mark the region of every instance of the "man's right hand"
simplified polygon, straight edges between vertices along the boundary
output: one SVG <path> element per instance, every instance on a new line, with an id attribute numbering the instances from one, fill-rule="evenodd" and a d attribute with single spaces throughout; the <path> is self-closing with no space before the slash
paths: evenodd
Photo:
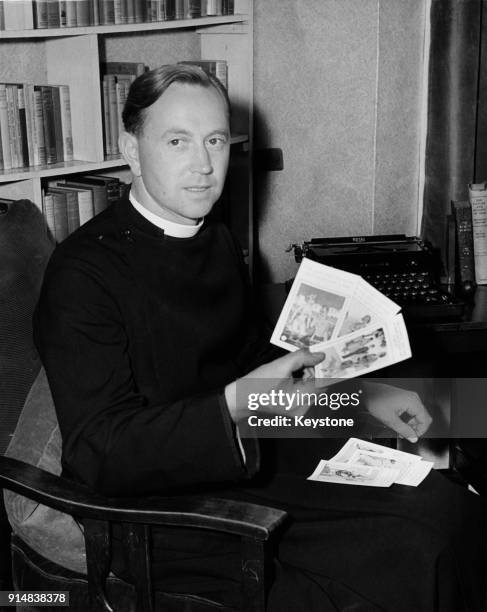
<path id="1" fill-rule="evenodd" d="M 295 379 L 293 373 L 304 369 L 313 367 L 322 361 L 325 357 L 324 353 L 312 353 L 307 349 L 300 349 L 261 366 L 252 371 L 244 377 L 227 385 L 225 389 L 225 397 L 230 414 L 234 422 L 237 423 L 249 414 L 248 403 L 241 398 L 237 396 L 237 385 L 247 385 L 261 393 L 282 389 L 291 392 L 300 391 L 304 393 L 316 392 L 314 378 L 307 376 Z M 269 405 L 262 406 L 261 411 L 270 414 L 282 414 L 282 410 L 278 406 Z M 299 416 L 306 413 L 309 408 L 308 404 L 303 406 L 297 406 L 292 409 L 292 414 Z"/>

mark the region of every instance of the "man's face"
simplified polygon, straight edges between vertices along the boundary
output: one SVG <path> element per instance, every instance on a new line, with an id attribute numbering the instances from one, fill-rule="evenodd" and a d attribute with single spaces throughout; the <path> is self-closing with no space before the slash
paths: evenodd
<path id="1" fill-rule="evenodd" d="M 228 164 L 230 141 L 229 121 L 225 103 L 221 95 L 213 87 L 207 88 L 197 85 L 173 83 L 155 103 L 147 109 L 142 134 L 132 138 L 134 150 L 133 159 L 130 164 L 134 177 L 133 188 L 135 198 L 150 211 L 169 220 L 185 224 L 194 224 L 209 213 L 222 192 Z"/>

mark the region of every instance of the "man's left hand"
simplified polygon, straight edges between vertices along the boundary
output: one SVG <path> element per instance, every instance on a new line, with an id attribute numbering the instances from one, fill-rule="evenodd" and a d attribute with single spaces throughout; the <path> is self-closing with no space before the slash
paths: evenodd
<path id="1" fill-rule="evenodd" d="M 409 441 L 414 443 L 426 432 L 432 422 L 432 418 L 423 404 L 419 396 L 416 392 L 399 388 L 386 384 L 371 382 L 366 382 L 366 390 L 367 410 L 371 415 Z"/>

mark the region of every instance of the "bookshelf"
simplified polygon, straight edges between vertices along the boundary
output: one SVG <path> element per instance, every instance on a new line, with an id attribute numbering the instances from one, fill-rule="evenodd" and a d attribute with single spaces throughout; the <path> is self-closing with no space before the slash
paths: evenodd
<path id="1" fill-rule="evenodd" d="M 228 87 L 233 109 L 232 126 L 232 153 L 227 188 L 227 196 L 231 202 L 228 221 L 252 259 L 252 188 L 253 54 L 253 11 L 252 0 L 235 0 L 234 14 L 171 21 L 16 31 L 0 30 L 0 44 L 2 59 L 0 67 L 0 82 L 19 82 L 54 85 L 67 84 L 70 90 L 74 161 L 0 171 L 0 198 L 27 198 L 42 206 L 42 193 L 48 181 L 79 173 L 100 173 L 116 176 L 128 182 L 130 174 L 122 159 L 117 156 L 104 156 L 102 94 L 100 82 L 100 62 L 109 61 L 144 62 L 150 69 L 165 63 L 198 59 L 222 59 L 228 63 Z"/>

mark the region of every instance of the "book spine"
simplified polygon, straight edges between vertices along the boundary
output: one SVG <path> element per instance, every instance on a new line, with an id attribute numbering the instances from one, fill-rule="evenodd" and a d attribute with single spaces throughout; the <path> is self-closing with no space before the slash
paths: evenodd
<path id="1" fill-rule="evenodd" d="M 43 103 L 41 87 L 39 86 L 34 86 L 34 94 L 33 92 L 34 100 L 33 110 L 34 136 L 34 141 L 37 145 L 34 149 L 34 157 L 36 161 L 36 165 L 43 165 L 47 163 L 47 157 L 46 144 L 44 132 L 44 122 Z"/>
<path id="2" fill-rule="evenodd" d="M 24 18 L 22 2 L 18 0 L 6 0 L 4 4 L 4 14 L 5 30 L 22 30 L 24 23 Z"/>
<path id="3" fill-rule="evenodd" d="M 0 133 L 3 155 L 3 161 L 4 169 L 12 169 L 12 161 L 10 140 L 8 116 L 7 99 L 6 86 L 4 83 L 0 83 L 0 127 L 1 133 Z"/>
<path id="4" fill-rule="evenodd" d="M 59 87 L 57 86 L 51 86 L 52 103 L 53 107 L 54 128 L 56 148 L 56 158 L 57 162 L 64 161 L 63 144 L 63 140 L 61 116 L 61 109 Z"/>
<path id="5" fill-rule="evenodd" d="M 487 284 L 487 182 L 469 184 L 469 200 L 471 205 L 472 215 L 473 247 L 474 247 L 475 279 L 477 284 Z"/>
<path id="6" fill-rule="evenodd" d="M 66 27 L 67 25 L 67 0 L 59 0 L 59 5 L 60 23 L 60 27 Z"/>
<path id="7" fill-rule="evenodd" d="M 55 236 L 57 243 L 61 242 L 69 235 L 66 196 L 64 193 L 53 193 L 54 222 L 55 232 Z"/>
<path id="8" fill-rule="evenodd" d="M 66 190 L 65 194 L 66 194 L 67 219 L 68 227 L 68 233 L 70 234 L 80 227 L 80 220 L 78 204 L 78 196 L 76 190 Z"/>
<path id="9" fill-rule="evenodd" d="M 60 28 L 60 7 L 59 0 L 47 0 L 47 6 L 48 28 Z"/>
<path id="10" fill-rule="evenodd" d="M 165 19 L 168 20 L 174 20 L 176 17 L 176 1 L 178 0 L 165 0 Z"/>
<path id="11" fill-rule="evenodd" d="M 117 109 L 118 131 L 119 135 L 123 130 L 123 123 L 122 114 L 126 99 L 128 90 L 126 81 L 117 81 L 116 86 L 116 95 Z"/>
<path id="12" fill-rule="evenodd" d="M 115 23 L 114 4 L 114 0 L 104 0 L 103 7 L 103 19 L 104 19 L 103 23 L 107 25 L 113 24 Z"/>
<path id="13" fill-rule="evenodd" d="M 66 5 L 66 27 L 77 27 L 77 19 L 76 4 L 75 0 L 67 0 Z"/>
<path id="14" fill-rule="evenodd" d="M 90 189 L 85 190 L 78 190 L 78 204 L 79 218 L 80 226 L 87 222 L 94 216 L 93 195 Z"/>
<path id="15" fill-rule="evenodd" d="M 23 84 L 24 95 L 25 111 L 27 131 L 27 143 L 29 166 L 33 166 L 35 164 L 34 157 L 34 135 L 33 112 L 33 85 L 29 84 Z"/>
<path id="16" fill-rule="evenodd" d="M 98 0 L 90 0 L 90 23 L 93 25 L 100 25 L 100 19 L 99 4 Z"/>
<path id="17" fill-rule="evenodd" d="M 104 147 L 105 155 L 111 155 L 111 144 L 110 121 L 109 105 L 108 94 L 108 81 L 106 76 L 104 76 L 102 83 L 103 104 L 104 132 Z"/>
<path id="18" fill-rule="evenodd" d="M 46 147 L 46 163 L 50 164 L 57 162 L 56 148 L 55 123 L 53 108 L 53 100 L 50 86 L 41 86 L 42 99 L 43 115 L 44 136 Z"/>
<path id="19" fill-rule="evenodd" d="M 23 29 L 27 30 L 28 29 L 34 29 L 34 13 L 33 0 L 24 0 L 23 5 Z"/>
<path id="20" fill-rule="evenodd" d="M 77 0 L 76 6 L 77 24 L 78 27 L 85 27 L 90 25 L 90 0 Z"/>
<path id="21" fill-rule="evenodd" d="M 109 122 L 110 122 L 110 146 L 111 154 L 119 154 L 118 143 L 118 121 L 117 104 L 116 81 L 116 76 L 107 74 L 108 96 Z"/>
<path id="22" fill-rule="evenodd" d="M 5 30 L 5 16 L 4 1 L 6 0 L 0 0 L 0 30 Z"/>
<path id="23" fill-rule="evenodd" d="M 24 89 L 22 85 L 17 87 L 17 99 L 19 119 L 20 137 L 20 147 L 22 166 L 27 167 L 29 166 L 29 153 L 28 148 L 27 125 L 25 103 Z"/>
<path id="24" fill-rule="evenodd" d="M 145 0 L 135 0 L 135 22 L 138 23 L 144 23 L 145 19 L 145 7 L 146 5 Z"/>
<path id="25" fill-rule="evenodd" d="M 32 114 L 33 110 L 32 98 L 33 86 L 29 84 L 24 84 L 23 87 L 25 111 L 27 138 L 28 166 L 33 166 L 34 162 L 33 147 L 34 149 L 33 139 L 34 135 Z"/>
<path id="26" fill-rule="evenodd" d="M 52 194 L 46 192 L 42 199 L 42 210 L 45 221 L 49 231 L 52 237 L 55 238 L 55 230 L 54 207 L 54 199 Z"/>
<path id="27" fill-rule="evenodd" d="M 452 201 L 452 211 L 455 217 L 457 237 L 457 260 L 458 264 L 457 271 L 457 279 L 461 289 L 465 292 L 469 292 L 473 290 L 475 286 L 475 277 L 474 256 L 473 239 L 472 216 L 471 206 L 469 201 Z"/>
<path id="28" fill-rule="evenodd" d="M 126 22 L 131 24 L 136 22 L 135 15 L 135 0 L 126 0 L 127 21 Z"/>
<path id="29" fill-rule="evenodd" d="M 184 0 L 174 0 L 175 12 L 175 19 L 178 20 L 184 19 L 185 15 L 184 14 Z"/>
<path id="30" fill-rule="evenodd" d="M 64 161 L 72 161 L 74 157 L 71 116 L 71 107 L 69 86 L 65 85 L 59 86 L 60 107 L 62 134 L 62 139 L 63 155 Z"/>
<path id="31" fill-rule="evenodd" d="M 18 130 L 19 128 L 18 121 L 17 96 L 16 85 L 7 85 L 6 88 L 7 106 L 8 120 L 8 129 L 12 164 L 12 168 L 17 168 L 21 166 L 21 159 L 19 153 L 19 137 Z"/>
<path id="32" fill-rule="evenodd" d="M 34 0 L 34 27 L 37 29 L 43 29 L 48 28 L 48 4 L 47 0 Z"/>
<path id="33" fill-rule="evenodd" d="M 113 17 L 117 25 L 121 23 L 123 23 L 123 7 L 122 0 L 113 0 Z"/>

